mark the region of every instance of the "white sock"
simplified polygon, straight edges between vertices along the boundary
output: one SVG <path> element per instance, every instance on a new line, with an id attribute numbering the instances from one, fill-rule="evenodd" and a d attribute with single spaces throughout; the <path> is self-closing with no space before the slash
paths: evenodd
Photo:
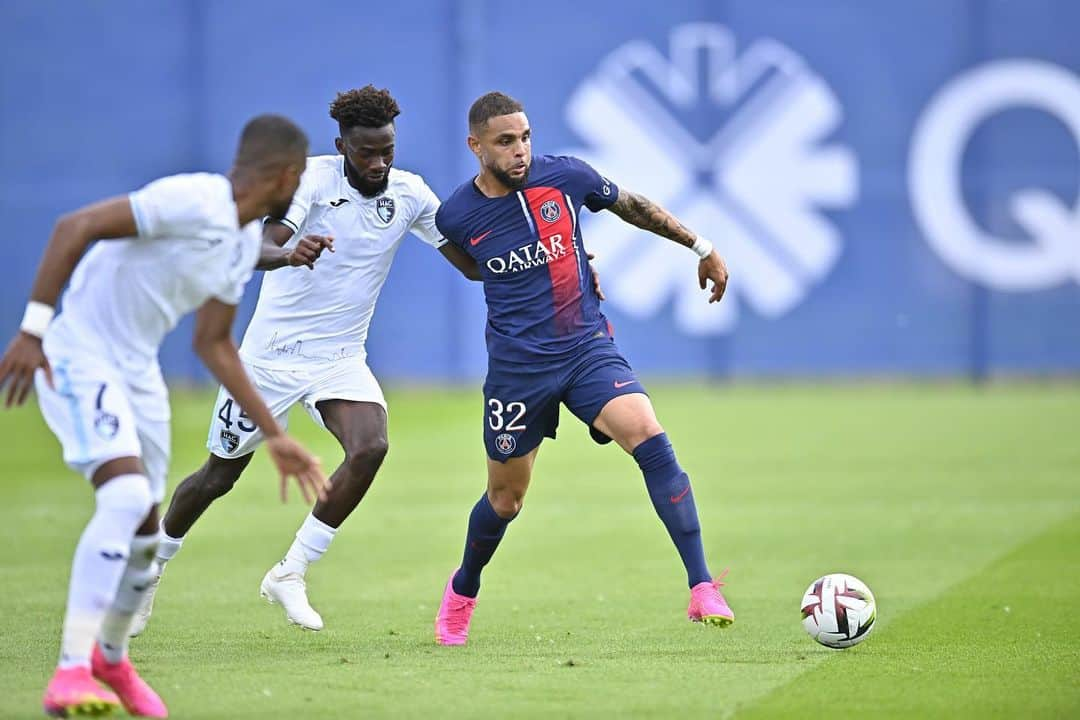
<path id="1" fill-rule="evenodd" d="M 116 595 L 111 606 L 104 616 L 98 638 L 102 653 L 109 663 L 119 663 L 127 654 L 130 628 L 133 618 L 158 571 L 155 558 L 155 552 L 160 537 L 156 534 L 148 536 L 135 536 L 132 541 L 129 560 L 119 583 Z"/>
<path id="2" fill-rule="evenodd" d="M 329 526 L 309 514 L 297 532 L 295 538 L 284 559 L 279 563 L 276 574 L 280 576 L 295 572 L 303 577 L 309 564 L 316 561 L 326 552 L 338 529 Z"/>
<path id="3" fill-rule="evenodd" d="M 132 539 L 152 506 L 149 482 L 145 476 L 134 474 L 115 476 L 95 491 L 95 512 L 83 532 L 74 555 L 64 622 L 59 667 L 64 668 L 89 665 L 91 651 L 106 612 L 113 603 L 121 577 L 124 573 L 130 554 Z"/>
<path id="4" fill-rule="evenodd" d="M 184 541 L 184 537 L 175 538 L 170 536 L 162 527 L 159 534 L 160 539 L 157 548 L 156 559 L 162 571 L 166 563 L 173 558 L 180 549 Z"/>

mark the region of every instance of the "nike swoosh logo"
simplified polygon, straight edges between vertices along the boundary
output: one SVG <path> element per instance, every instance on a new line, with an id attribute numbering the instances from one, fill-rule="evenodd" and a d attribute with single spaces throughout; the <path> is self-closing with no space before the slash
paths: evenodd
<path id="1" fill-rule="evenodd" d="M 485 238 L 493 232 L 493 230 L 490 230 L 480 235 L 469 239 L 469 241 L 471 246 L 475 246 L 481 242 Z"/>
<path id="2" fill-rule="evenodd" d="M 635 380 L 631 380 L 627 381 L 622 382 L 618 381 L 614 381 L 614 386 L 616 389 L 620 389 L 636 382 Z"/>
<path id="3" fill-rule="evenodd" d="M 687 494 L 691 490 L 689 483 L 686 488 L 677 496 L 670 496 L 670 501 L 674 504 L 679 503 Z"/>

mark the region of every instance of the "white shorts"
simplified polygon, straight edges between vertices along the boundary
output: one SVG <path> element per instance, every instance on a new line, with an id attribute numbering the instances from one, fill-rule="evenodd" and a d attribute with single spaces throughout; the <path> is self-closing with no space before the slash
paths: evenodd
<path id="1" fill-rule="evenodd" d="M 308 413 L 319 426 L 326 427 L 316 404 L 325 400 L 344 400 L 375 403 L 386 409 L 386 404 L 381 388 L 363 359 L 351 358 L 330 366 L 284 370 L 261 367 L 245 361 L 244 366 L 247 374 L 279 424 L 286 428 L 290 407 L 301 401 Z M 263 440 L 263 434 L 243 411 L 224 387 L 220 387 L 214 407 L 207 442 L 207 449 L 216 456 L 223 458 L 241 457 L 252 453 Z"/>
<path id="2" fill-rule="evenodd" d="M 164 500 L 170 453 L 170 412 L 167 389 L 156 364 L 138 377 L 130 376 L 103 359 L 81 354 L 68 357 L 50 357 L 54 387 L 49 387 L 43 370 L 37 370 L 34 381 L 43 418 L 61 443 L 64 461 L 89 480 L 100 466 L 113 459 L 132 456 L 141 458 L 150 486 L 154 503 Z"/>

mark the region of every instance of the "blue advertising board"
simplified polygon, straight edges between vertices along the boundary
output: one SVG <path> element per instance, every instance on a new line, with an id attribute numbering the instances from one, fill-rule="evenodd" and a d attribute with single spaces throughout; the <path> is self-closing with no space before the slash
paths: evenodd
<path id="1" fill-rule="evenodd" d="M 722 250 L 732 273 L 728 297 L 719 305 L 706 305 L 689 251 L 625 225 L 608 212 L 583 219 L 584 242 L 597 258 L 617 339 L 636 367 L 649 375 L 730 377 L 1062 374 L 1080 372 L 1080 45 L 1075 41 L 1080 5 L 1067 0 L 979 1 L 746 0 L 508 4 L 493 0 L 356 2 L 15 2 L 0 4 L 7 42 L 2 46 L 0 204 L 7 226 L 5 282 L 0 285 L 0 333 L 15 331 L 50 227 L 60 213 L 104 196 L 127 192 L 161 175 L 193 170 L 226 171 L 241 126 L 250 115 L 271 110 L 292 116 L 309 132 L 315 153 L 332 152 L 336 128 L 326 110 L 337 91 L 370 83 L 390 89 L 399 101 L 397 166 L 420 173 L 441 196 L 472 176 L 476 163 L 465 147 L 467 107 L 478 94 L 497 88 L 522 100 L 533 127 L 535 152 L 578 154 L 619 184 L 663 204 Z M 430 248 L 412 239 L 404 244 L 380 300 L 369 339 L 369 361 L 383 380 L 465 381 L 482 375 L 484 310 L 481 288 L 462 279 Z M 169 378 L 198 380 L 207 377 L 190 351 L 190 320 L 168 339 L 161 360 Z M 239 321 L 249 316 L 259 289 L 252 283 Z"/>

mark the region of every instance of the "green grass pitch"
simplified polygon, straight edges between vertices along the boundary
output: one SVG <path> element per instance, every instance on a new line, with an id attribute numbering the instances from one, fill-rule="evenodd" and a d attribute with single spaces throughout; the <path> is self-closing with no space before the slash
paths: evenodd
<path id="1" fill-rule="evenodd" d="M 654 403 L 693 482 L 712 569 L 731 568 L 726 591 L 738 621 L 726 631 L 687 623 L 685 577 L 632 461 L 615 448 L 592 446 L 583 428 L 564 412 L 560 439 L 543 446 L 527 503 L 486 573 L 467 648 L 440 648 L 433 643 L 432 620 L 448 573 L 458 562 L 468 511 L 485 486 L 479 391 L 406 390 L 389 393 L 391 451 L 371 494 L 344 526 L 327 556 L 309 572 L 309 593 L 327 623 L 323 633 L 302 633 L 257 596 L 261 575 L 282 555 L 306 511 L 295 492 L 288 505 L 277 502 L 276 481 L 261 454 L 235 491 L 208 512 L 166 573 L 148 632 L 131 646 L 136 662 L 179 718 L 466 718 L 479 717 L 802 718 L 827 712 L 842 717 L 1078 717 L 1080 707 L 1080 387 L 1070 384 L 993 386 L 982 390 L 953 385 L 717 387 L 655 384 Z M 41 693 L 55 660 L 71 552 L 92 507 L 89 489 L 60 460 L 58 447 L 33 405 L 0 415 L 4 447 L 0 502 L 1 577 L 0 718 L 39 717 Z M 833 570 L 853 573 L 868 583 L 878 598 L 878 625 L 865 644 L 834 652 L 813 643 L 799 625 L 799 600 L 810 580 Z M 171 486 L 200 463 L 212 396 L 207 392 L 175 392 Z M 333 468 L 340 456 L 332 439 L 296 413 L 293 427 Z"/>

